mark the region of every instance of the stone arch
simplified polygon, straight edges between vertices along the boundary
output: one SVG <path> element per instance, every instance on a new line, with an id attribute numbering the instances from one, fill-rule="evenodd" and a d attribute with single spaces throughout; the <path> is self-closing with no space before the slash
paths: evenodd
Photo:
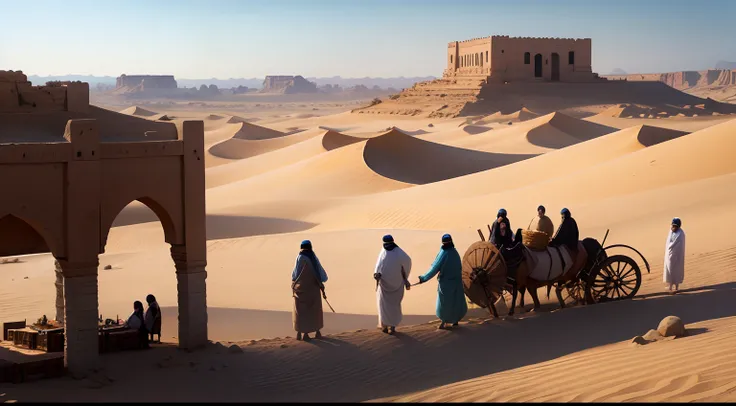
<path id="1" fill-rule="evenodd" d="M 14 213 L 6 213 L 0 215 L 0 252 L 0 256 L 6 256 L 45 253 L 48 252 L 55 256 L 62 254 L 63 242 L 62 236 L 55 236 L 51 231 L 29 216 L 25 216 Z"/>
<path id="2" fill-rule="evenodd" d="M 131 203 L 137 201 L 143 204 L 151 210 L 156 216 L 164 231 L 165 241 L 173 246 L 183 243 L 177 240 L 177 225 L 165 207 L 153 198 L 144 196 L 126 202 L 122 207 L 116 208 L 115 213 L 105 224 L 101 224 L 100 252 L 103 253 L 105 248 L 110 231 L 115 220 L 125 208 Z"/>

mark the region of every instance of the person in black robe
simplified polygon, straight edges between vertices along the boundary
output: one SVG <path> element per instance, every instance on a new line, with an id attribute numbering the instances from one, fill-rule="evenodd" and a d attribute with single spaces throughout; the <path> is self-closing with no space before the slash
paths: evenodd
<path id="1" fill-rule="evenodd" d="M 561 212 L 561 223 L 556 232 L 549 245 L 553 247 L 565 246 L 572 252 L 576 252 L 579 240 L 579 230 L 576 221 L 571 217 L 571 213 L 567 208 L 563 208 Z"/>
<path id="2" fill-rule="evenodd" d="M 513 238 L 511 232 L 510 222 L 507 217 L 507 213 L 505 209 L 501 208 L 497 214 L 497 220 L 493 222 L 491 229 L 491 235 L 489 240 L 493 244 L 499 249 L 502 245 L 509 248 L 513 242 Z M 505 231 L 506 232 L 502 233 L 500 224 L 505 223 Z"/>

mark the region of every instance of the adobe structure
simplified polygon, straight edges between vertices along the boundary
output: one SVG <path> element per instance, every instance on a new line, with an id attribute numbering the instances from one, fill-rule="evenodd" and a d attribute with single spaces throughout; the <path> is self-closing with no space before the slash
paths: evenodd
<path id="1" fill-rule="evenodd" d="M 129 75 L 123 74 L 116 79 L 116 88 L 121 88 L 126 87 L 131 88 L 140 86 L 146 89 L 177 89 L 177 83 L 173 75 Z"/>
<path id="2" fill-rule="evenodd" d="M 443 74 L 444 78 L 482 77 L 488 83 L 496 82 L 541 80 L 569 82 L 586 82 L 598 80 L 597 76 L 592 73 L 591 63 L 592 53 L 592 39 L 508 37 L 510 36 L 491 36 L 488 37 L 449 43 L 447 49 L 447 66 Z"/>
<path id="3" fill-rule="evenodd" d="M 73 374 L 84 375 L 100 365 L 98 342 L 98 255 L 104 252 L 108 234 L 117 215 L 130 203 L 137 200 L 149 207 L 158 216 L 163 228 L 166 242 L 171 245 L 171 254 L 176 272 L 178 296 L 179 347 L 190 349 L 205 345 L 207 341 L 204 134 L 203 121 L 187 121 L 177 124 L 152 121 L 124 115 L 81 103 L 89 91 L 86 83 L 67 84 L 52 88 L 31 86 L 21 72 L 0 72 L 0 108 L 0 189 L 6 192 L 0 200 L 0 256 L 8 256 L 48 252 L 56 259 L 56 317 L 65 327 L 65 364 Z M 28 105 L 30 100 L 38 101 L 35 105 Z"/>
<path id="4" fill-rule="evenodd" d="M 471 40 L 450 42 L 445 49 L 445 68 L 441 78 L 419 83 L 384 100 L 374 99 L 370 105 L 352 110 L 355 114 L 383 114 L 421 116 L 435 118 L 482 115 L 497 113 L 510 114 L 526 108 L 540 114 L 583 106 L 627 103 L 654 106 L 688 106 L 703 105 L 708 113 L 732 113 L 734 106 L 703 99 L 675 90 L 658 81 L 633 83 L 629 81 L 610 81 L 592 72 L 592 39 L 582 39 L 491 36 Z M 731 79 L 720 73 L 719 80 Z"/>
<path id="5" fill-rule="evenodd" d="M 309 93 L 315 93 L 318 91 L 316 83 L 310 82 L 303 77 L 298 75 L 299 76 L 266 76 L 261 93 L 279 93 L 286 94 Z"/>

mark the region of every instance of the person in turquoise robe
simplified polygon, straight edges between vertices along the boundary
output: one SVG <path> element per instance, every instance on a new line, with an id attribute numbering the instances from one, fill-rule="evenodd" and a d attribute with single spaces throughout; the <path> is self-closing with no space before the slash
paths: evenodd
<path id="1" fill-rule="evenodd" d="M 458 326 L 458 322 L 466 315 L 468 309 L 465 297 L 462 279 L 462 269 L 461 258 L 454 246 L 452 238 L 449 234 L 445 234 L 442 238 L 442 246 L 429 271 L 423 275 L 419 276 L 420 283 L 424 283 L 438 275 L 438 295 L 436 305 L 436 315 L 442 321 L 438 329 L 445 329 L 447 324 L 454 326 Z"/>

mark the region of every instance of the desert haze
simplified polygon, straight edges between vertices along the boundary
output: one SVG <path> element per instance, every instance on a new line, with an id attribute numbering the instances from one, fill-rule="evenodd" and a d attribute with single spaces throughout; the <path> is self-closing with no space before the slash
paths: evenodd
<path id="1" fill-rule="evenodd" d="M 4 190 L 0 211 L 0 302 L 0 322 L 35 321 L 42 317 L 66 323 L 66 352 L 44 352 L 4 340 L 0 350 L 0 399 L 7 401 L 160 401 L 246 402 L 265 401 L 527 402 L 736 401 L 736 306 L 736 217 L 736 104 L 736 70 L 600 77 L 591 69 L 595 39 L 535 38 L 496 35 L 435 45 L 446 58 L 441 78 L 424 80 L 402 90 L 354 85 L 345 88 L 314 83 L 302 76 L 268 75 L 261 88 L 182 88 L 173 76 L 123 75 L 111 89 L 91 89 L 81 82 L 31 83 L 23 72 L 0 71 L 0 92 L 13 94 L 0 97 L 0 173 Z M 411 258 L 410 284 L 431 267 L 447 233 L 465 264 L 474 260 L 465 254 L 470 245 L 487 238 L 500 208 L 507 210 L 512 232 L 528 227 L 542 204 L 557 230 L 562 208 L 568 208 L 578 225 L 580 237 L 630 246 L 606 249 L 606 254 L 630 256 L 641 270 L 639 290 L 620 300 L 574 296 L 569 286 L 588 287 L 580 278 L 562 287 L 564 308 L 560 308 L 555 290 L 539 289 L 541 308 L 535 308 L 527 291 L 524 305 L 512 313 L 512 285 L 496 285 L 493 310 L 476 300 L 464 279 L 469 311 L 456 327 L 438 329 L 436 279 L 412 287 L 403 294 L 403 320 L 394 334 L 384 334 L 378 324 L 376 262 L 388 233 Z M 95 333 L 85 335 L 81 312 L 90 320 L 95 301 L 100 319 L 124 320 L 151 293 L 161 308 L 161 341 L 148 350 L 97 354 Z M 303 240 L 309 240 L 326 272 L 323 337 L 299 341 L 291 319 L 295 301 L 290 277 Z M 675 217 L 687 234 L 684 281 L 672 295 L 663 281 L 665 242 Z M 39 380 L 23 365 L 67 356 L 68 375 Z M 674 315 L 683 323 L 683 334 L 665 333 L 660 321 Z M 78 252 L 91 252 L 98 264 L 77 266 Z M 41 241 L 26 242 L 18 232 L 33 229 Z M 60 203 L 35 189 L 37 179 Z M 511 261 L 503 256 L 504 281 Z M 90 189 L 75 178 L 102 186 Z"/>

